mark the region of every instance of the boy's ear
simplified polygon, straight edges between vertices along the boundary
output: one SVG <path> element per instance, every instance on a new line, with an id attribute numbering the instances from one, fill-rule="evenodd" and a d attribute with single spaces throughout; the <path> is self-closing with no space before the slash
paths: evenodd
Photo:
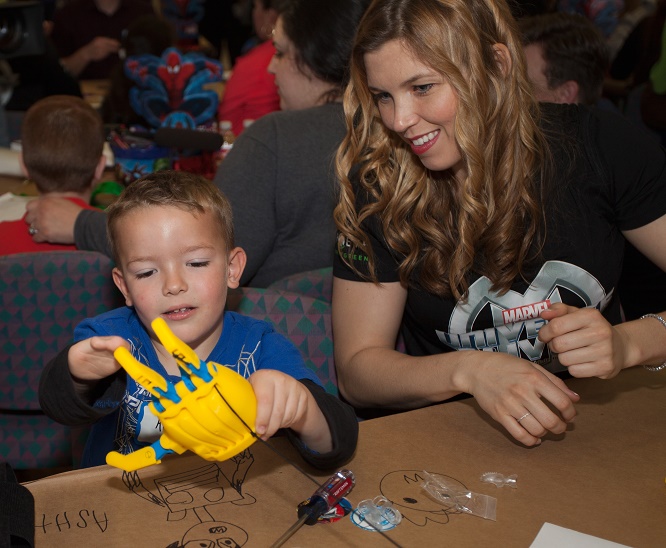
<path id="1" fill-rule="evenodd" d="M 127 285 L 125 280 L 123 274 L 119 268 L 113 267 L 112 274 L 113 280 L 115 284 L 121 292 L 125 298 L 125 302 L 127 306 L 133 306 L 132 300 L 130 295 L 128 291 Z"/>
<path id="2" fill-rule="evenodd" d="M 24 162 L 22 150 L 19 154 L 19 164 L 20 170 L 24 177 L 28 179 L 30 178 L 29 174 Z"/>
<path id="3" fill-rule="evenodd" d="M 245 251 L 241 247 L 236 247 L 229 252 L 229 260 L 227 282 L 227 286 L 232 289 L 239 287 L 242 274 L 246 265 L 247 259 Z"/>
<path id="4" fill-rule="evenodd" d="M 104 170 L 106 166 L 106 157 L 102 154 L 99 160 L 94 173 L 94 180 L 99 182 L 102 178 Z"/>
<path id="5" fill-rule="evenodd" d="M 497 43 L 493 45 L 496 61 L 502 72 L 505 77 L 509 75 L 512 67 L 512 62 L 510 53 L 506 45 L 501 43 Z"/>

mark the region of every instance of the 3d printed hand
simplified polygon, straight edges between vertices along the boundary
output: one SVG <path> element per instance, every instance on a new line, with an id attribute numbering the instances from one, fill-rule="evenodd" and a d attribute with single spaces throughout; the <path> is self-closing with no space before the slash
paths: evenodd
<path id="1" fill-rule="evenodd" d="M 257 439 L 254 435 L 257 406 L 256 396 L 249 382 L 231 369 L 212 362 L 205 362 L 199 359 L 195 352 L 173 334 L 163 319 L 158 318 L 151 323 L 154 331 L 164 346 L 175 358 L 181 370 L 182 380 L 174 385 L 159 374 L 137 361 L 126 348 L 120 347 L 113 354 L 128 374 L 149 391 L 154 397 L 149 406 L 162 423 L 163 433 L 159 440 L 126 456 L 114 451 L 107 454 L 106 463 L 129 472 L 160 462 L 165 455 L 190 450 L 207 460 L 222 461 L 234 456 L 248 447 Z"/>

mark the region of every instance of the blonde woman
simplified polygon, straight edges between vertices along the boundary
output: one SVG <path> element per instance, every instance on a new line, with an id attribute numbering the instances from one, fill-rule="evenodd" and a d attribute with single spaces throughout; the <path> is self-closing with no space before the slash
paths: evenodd
<path id="1" fill-rule="evenodd" d="M 575 416 L 578 397 L 557 374 L 567 372 L 576 377 L 614 377 L 624 368 L 644 364 L 659 370 L 666 359 L 666 324 L 663 312 L 622 324 L 617 288 L 625 237 L 666 271 L 666 158 L 664 150 L 611 114 L 569 105 L 538 105 L 527 80 L 521 44 L 505 0 L 374 0 L 360 24 L 353 50 L 350 81 L 344 100 L 348 132 L 337 154 L 337 168 L 342 187 L 335 215 L 339 233 L 334 283 L 333 308 L 336 364 L 341 393 L 358 408 L 410 409 L 468 393 L 518 441 L 532 447 L 548 433 L 562 434 Z M 394 351 L 399 332 L 403 336 L 407 354 Z"/>

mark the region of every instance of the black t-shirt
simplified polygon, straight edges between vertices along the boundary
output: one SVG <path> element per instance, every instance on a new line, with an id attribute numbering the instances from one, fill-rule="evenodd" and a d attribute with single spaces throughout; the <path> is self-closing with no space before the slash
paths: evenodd
<path id="1" fill-rule="evenodd" d="M 528 276 L 527 281 L 517 278 L 509 292 L 501 296 L 490 290 L 491 282 L 485 277 L 471 277 L 467 301 L 438 297 L 419 288 L 417 278 L 410 285 L 401 330 L 408 354 L 418 356 L 465 349 L 506 352 L 541 364 L 552 371 L 560 371 L 561 367 L 545 345 L 537 339 L 538 330 L 546 323 L 538 316 L 546 306 L 560 302 L 579 307 L 597 307 L 613 325 L 621 321 L 617 286 L 623 261 L 624 238 L 621 231 L 641 227 L 666 214 L 666 152 L 641 130 L 612 113 L 570 105 L 543 105 L 544 117 L 557 133 L 547 132 L 554 162 L 554 177 L 545 198 L 546 236 L 540 262 Z M 377 276 L 380 282 L 399 282 L 398 268 L 400 258 L 390 251 L 383 237 L 380 223 L 373 217 L 364 226 L 369 235 L 375 258 Z M 346 280 L 362 280 L 336 255 L 333 275 Z M 352 260 L 362 268 L 366 258 L 358 253 Z M 357 207 L 363 207 L 365 198 L 359 193 Z"/>

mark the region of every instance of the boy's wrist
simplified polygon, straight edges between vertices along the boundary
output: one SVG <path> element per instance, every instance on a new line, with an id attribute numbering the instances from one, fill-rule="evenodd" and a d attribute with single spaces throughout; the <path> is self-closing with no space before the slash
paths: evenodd
<path id="1" fill-rule="evenodd" d="M 324 415 L 318 405 L 314 397 L 306 387 L 303 387 L 307 394 L 307 407 L 300 420 L 293 424 L 289 428 L 308 449 L 309 451 L 319 453 L 326 453 L 332 451 L 332 439 L 329 425 Z"/>

